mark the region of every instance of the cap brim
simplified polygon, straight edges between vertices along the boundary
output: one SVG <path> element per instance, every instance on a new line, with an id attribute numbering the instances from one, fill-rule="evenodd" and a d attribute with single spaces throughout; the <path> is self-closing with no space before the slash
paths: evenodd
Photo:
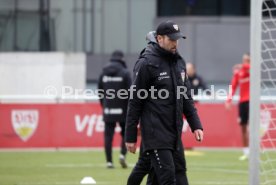
<path id="1" fill-rule="evenodd" d="M 175 33 L 169 34 L 167 36 L 172 40 L 177 40 L 181 38 L 186 39 L 186 37 L 179 32 Z"/>

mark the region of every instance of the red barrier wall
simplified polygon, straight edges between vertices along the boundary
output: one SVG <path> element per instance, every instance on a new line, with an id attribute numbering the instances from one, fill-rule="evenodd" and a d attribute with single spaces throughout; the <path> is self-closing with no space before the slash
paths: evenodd
<path id="1" fill-rule="evenodd" d="M 101 109 L 98 103 L 87 103 L 83 104 L 0 104 L 0 148 L 25 147 L 103 147 L 103 136 L 104 124 L 102 121 Z M 186 147 L 202 146 L 205 147 L 237 147 L 241 146 L 241 141 L 240 128 L 237 122 L 237 109 L 235 105 L 230 111 L 224 109 L 224 104 L 198 104 L 197 106 L 200 117 L 204 126 L 204 140 L 201 144 L 196 142 L 193 135 L 189 130 L 187 124 L 184 125 L 183 131 L 184 133 L 182 138 Z M 262 114 L 264 122 L 270 123 L 271 114 L 275 114 L 275 112 L 266 112 Z M 119 128 L 117 128 L 117 132 L 114 141 L 114 146 L 119 146 L 120 141 Z M 276 138 L 276 132 L 269 136 Z M 268 137 L 267 134 L 263 137 Z"/>

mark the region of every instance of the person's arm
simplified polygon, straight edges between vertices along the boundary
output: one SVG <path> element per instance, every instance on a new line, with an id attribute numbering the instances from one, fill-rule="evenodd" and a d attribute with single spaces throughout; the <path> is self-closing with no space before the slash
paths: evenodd
<path id="1" fill-rule="evenodd" d="M 103 86 L 103 78 L 102 80 L 103 76 L 102 74 L 101 74 L 98 80 L 98 84 L 97 84 L 99 92 L 102 91 L 103 92 L 104 91 Z M 103 98 L 100 97 L 100 100 L 99 98 L 101 106 L 103 106 Z"/>
<path id="2" fill-rule="evenodd" d="M 141 89 L 145 89 L 147 90 L 149 89 L 148 85 L 150 80 L 150 74 L 147 67 L 146 60 L 142 57 L 141 61 L 137 62 L 134 70 L 134 79 L 132 85 L 130 89 L 130 96 L 128 104 L 128 108 L 126 120 L 125 137 L 126 146 L 129 152 L 135 153 L 136 148 L 137 136 L 137 126 L 139 122 L 139 120 L 141 116 L 144 103 L 145 100 L 141 99 L 137 96 L 137 92 Z"/>
<path id="3" fill-rule="evenodd" d="M 195 107 L 193 99 L 191 95 L 191 86 L 189 81 L 186 76 L 184 83 L 184 84 L 187 89 L 187 95 L 188 96 L 184 97 L 183 104 L 183 114 L 184 114 L 191 129 L 194 134 L 197 141 L 202 141 L 203 139 L 203 128 L 200 119 L 198 115 L 197 110 Z"/>
<path id="4" fill-rule="evenodd" d="M 233 96 L 235 93 L 239 83 L 239 76 L 237 71 L 235 71 L 231 81 L 231 88 L 229 94 L 227 98 L 226 103 L 231 103 Z"/>

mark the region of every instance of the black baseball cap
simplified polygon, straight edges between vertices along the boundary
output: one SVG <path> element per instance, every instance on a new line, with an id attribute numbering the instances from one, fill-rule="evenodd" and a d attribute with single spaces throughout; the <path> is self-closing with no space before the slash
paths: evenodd
<path id="1" fill-rule="evenodd" d="M 156 32 L 157 35 L 167 35 L 170 39 L 175 40 L 177 40 L 181 38 L 186 39 L 186 38 L 180 31 L 179 26 L 175 23 L 171 21 L 165 21 L 167 22 L 163 22 L 158 25 Z"/>

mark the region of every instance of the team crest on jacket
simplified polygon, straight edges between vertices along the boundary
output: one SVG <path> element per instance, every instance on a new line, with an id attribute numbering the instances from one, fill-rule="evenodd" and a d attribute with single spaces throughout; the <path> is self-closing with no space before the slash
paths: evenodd
<path id="1" fill-rule="evenodd" d="M 182 70 L 181 72 L 181 76 L 183 83 L 185 80 L 185 76 L 186 74 L 184 70 Z"/>
<path id="2" fill-rule="evenodd" d="M 12 124 L 13 128 L 15 131 L 15 132 L 20 138 L 22 140 L 25 142 L 33 135 L 38 125 L 38 123 L 39 115 L 37 110 L 14 110 L 11 112 Z"/>

